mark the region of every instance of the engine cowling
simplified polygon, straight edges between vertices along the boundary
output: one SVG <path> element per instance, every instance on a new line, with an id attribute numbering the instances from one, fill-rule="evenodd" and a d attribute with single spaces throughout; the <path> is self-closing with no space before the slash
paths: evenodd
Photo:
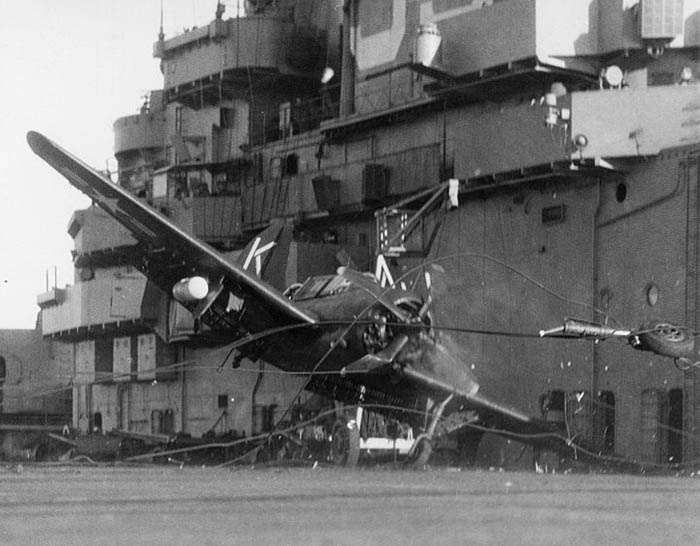
<path id="1" fill-rule="evenodd" d="M 179 281 L 173 288 L 172 293 L 174 298 L 181 303 L 195 302 L 204 299 L 207 295 L 209 291 L 208 281 L 204 278 L 200 276 L 192 276 L 194 277 L 185 278 Z"/>

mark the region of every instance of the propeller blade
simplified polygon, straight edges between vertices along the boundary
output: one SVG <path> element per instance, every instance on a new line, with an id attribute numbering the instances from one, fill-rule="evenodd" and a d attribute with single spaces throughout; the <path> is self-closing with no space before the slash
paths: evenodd
<path id="1" fill-rule="evenodd" d="M 478 391 L 479 387 L 478 381 L 472 372 L 464 363 L 465 359 L 460 357 L 460 347 L 447 336 L 442 336 L 441 340 L 433 342 L 427 341 L 423 343 L 418 355 L 404 371 L 409 374 L 414 371 L 427 377 L 431 377 L 440 383 L 452 385 L 450 390 L 454 390 L 463 396 L 472 396 Z"/>
<path id="2" fill-rule="evenodd" d="M 353 373 L 370 372 L 387 365 L 392 364 L 396 357 L 406 344 L 408 340 L 408 336 L 404 334 L 396 337 L 387 347 L 375 354 L 369 354 L 342 368 L 339 375 L 345 376 L 348 372 Z"/>

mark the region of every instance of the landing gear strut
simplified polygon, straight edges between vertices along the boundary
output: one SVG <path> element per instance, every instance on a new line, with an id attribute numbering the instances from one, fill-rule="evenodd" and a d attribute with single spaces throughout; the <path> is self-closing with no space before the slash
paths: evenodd
<path id="1" fill-rule="evenodd" d="M 427 430 L 417 437 L 408 455 L 408 465 L 420 468 L 426 465 L 432 452 L 432 446 L 433 438 L 439 422 L 442 417 L 446 407 L 453 398 L 455 394 L 450 394 L 445 400 L 438 405 L 433 414 L 431 422 Z"/>
<path id="2" fill-rule="evenodd" d="M 347 420 L 343 418 L 339 418 L 333 425 L 329 455 L 330 461 L 336 465 L 341 466 L 353 467 L 357 465 L 360 453 L 360 433 L 358 421 L 353 419 Z"/>

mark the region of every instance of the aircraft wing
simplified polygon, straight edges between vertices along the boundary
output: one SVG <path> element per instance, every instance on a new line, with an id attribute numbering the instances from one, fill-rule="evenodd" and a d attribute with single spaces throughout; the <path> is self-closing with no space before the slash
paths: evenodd
<path id="1" fill-rule="evenodd" d="M 481 394 L 478 389 L 478 385 L 475 382 L 466 389 L 449 383 L 445 381 L 414 369 L 406 367 L 403 371 L 408 380 L 415 383 L 425 390 L 440 393 L 444 396 L 455 394 L 459 399 L 462 404 L 470 409 L 478 410 L 484 410 L 505 416 L 512 420 L 524 423 L 529 423 L 533 421 L 531 417 L 524 413 L 516 409 L 501 403 L 495 401 Z"/>
<path id="2" fill-rule="evenodd" d="M 238 314 L 248 329 L 257 330 L 277 325 L 301 322 L 314 324 L 318 318 L 298 307 L 274 288 L 244 268 L 229 262 L 214 249 L 185 232 L 166 217 L 118 186 L 41 134 L 32 131 L 27 134 L 27 141 L 32 150 L 68 179 L 70 183 L 88 196 L 100 207 L 129 230 L 140 243 L 134 264 L 168 295 L 180 280 L 197 276 L 207 280 L 207 296 L 201 300 L 182 303 L 199 319 L 218 329 L 235 329 L 238 325 L 226 318 L 232 296 L 243 301 L 243 312 Z"/>
<path id="3" fill-rule="evenodd" d="M 570 449 L 556 424 L 527 414 L 516 408 L 491 397 L 480 389 L 477 379 L 463 365 L 452 351 L 440 344 L 428 345 L 423 350 L 423 356 L 409 364 L 396 366 L 395 358 L 407 342 L 406 336 L 400 336 L 384 350 L 365 357 L 344 367 L 341 374 L 360 374 L 365 382 L 379 389 L 388 381 L 387 374 L 397 373 L 391 381 L 392 393 L 409 399 L 413 395 L 419 393 L 438 401 L 453 397 L 450 405 L 453 411 L 457 409 L 473 411 L 478 415 L 477 425 L 496 434 L 534 445 L 547 446 L 560 451 Z"/>
<path id="4" fill-rule="evenodd" d="M 489 431 L 501 436 L 519 441 L 528 444 L 555 450 L 561 453 L 570 452 L 575 444 L 568 441 L 557 424 L 527 414 L 513 407 L 496 400 L 479 391 L 478 385 L 474 384 L 467 389 L 459 387 L 426 373 L 406 367 L 403 372 L 407 380 L 425 392 L 429 392 L 438 400 L 454 395 L 454 405 L 464 410 L 472 410 L 477 413 L 479 417 L 477 423 L 470 423 L 470 426 L 478 425 L 484 431 Z"/>

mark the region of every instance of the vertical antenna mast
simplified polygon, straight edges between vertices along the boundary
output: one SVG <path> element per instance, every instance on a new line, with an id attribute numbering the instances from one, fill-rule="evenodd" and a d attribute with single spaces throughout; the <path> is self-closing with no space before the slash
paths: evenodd
<path id="1" fill-rule="evenodd" d="M 163 0 L 161 0 L 160 5 L 160 28 L 158 36 L 159 41 L 163 41 L 164 40 L 163 21 Z"/>
<path id="2" fill-rule="evenodd" d="M 226 6 L 219 0 L 217 0 L 217 4 L 215 13 L 215 17 L 217 20 L 221 20 L 225 12 Z"/>

